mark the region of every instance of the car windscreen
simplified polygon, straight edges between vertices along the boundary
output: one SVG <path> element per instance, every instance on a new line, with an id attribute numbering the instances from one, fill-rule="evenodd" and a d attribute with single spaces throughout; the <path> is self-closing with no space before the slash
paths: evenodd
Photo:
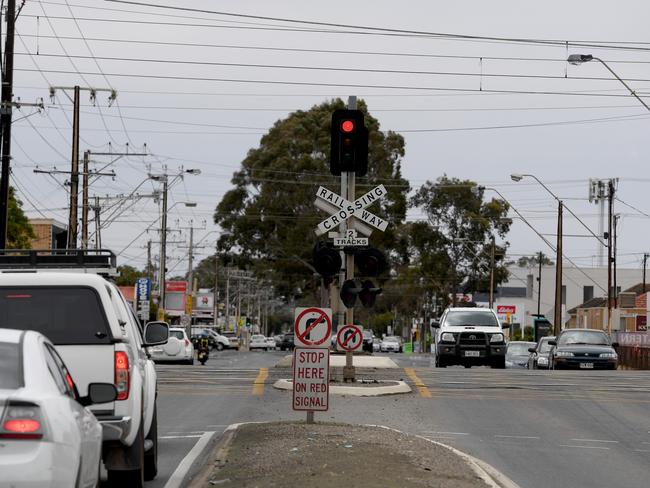
<path id="1" fill-rule="evenodd" d="M 491 326 L 498 327 L 498 323 L 494 314 L 489 312 L 469 311 L 451 311 L 445 316 L 444 326 Z"/>
<path id="2" fill-rule="evenodd" d="M 608 337 L 602 332 L 596 331 L 577 330 L 573 331 L 568 331 L 561 334 L 558 342 L 558 346 L 568 346 L 573 344 L 592 345 L 600 345 L 605 346 L 610 345 Z"/>
<path id="3" fill-rule="evenodd" d="M 184 335 L 182 331 L 180 331 L 170 330 L 169 335 L 170 337 L 174 337 L 180 340 L 182 340 L 184 339 Z"/>
<path id="4" fill-rule="evenodd" d="M 0 287 L 0 328 L 10 328 L 22 330 L 35 330 L 45 335 L 56 345 L 109 344 L 112 339 L 109 327 L 98 295 L 94 289 L 83 287 Z"/>
<path id="5" fill-rule="evenodd" d="M 383 341 L 388 342 L 393 342 L 398 343 L 399 341 L 397 337 L 391 336 L 389 336 L 383 339 L 385 340 Z"/>
<path id="6" fill-rule="evenodd" d="M 0 390 L 5 389 L 12 390 L 17 389 L 23 386 L 22 369 L 20 363 L 20 345 L 17 343 L 12 343 L 0 342 Z"/>
<path id="7" fill-rule="evenodd" d="M 535 347 L 535 343 L 530 343 L 527 342 L 523 343 L 509 343 L 507 350 L 507 357 L 529 355 L 528 348 Z"/>
<path id="8" fill-rule="evenodd" d="M 538 349 L 538 353 L 547 353 L 551 350 L 552 346 L 550 345 L 548 340 L 544 340 L 546 341 L 542 341 L 539 348 Z"/>

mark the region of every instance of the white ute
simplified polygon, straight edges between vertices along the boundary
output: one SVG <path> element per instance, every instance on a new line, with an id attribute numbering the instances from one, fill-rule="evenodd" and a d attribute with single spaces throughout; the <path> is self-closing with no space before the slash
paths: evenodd
<path id="1" fill-rule="evenodd" d="M 96 273 L 115 269 L 115 256 L 108 251 L 60 252 L 43 256 L 43 251 L 20 251 L 11 255 L 0 255 L 0 328 L 8 328 L 38 331 L 50 339 L 70 370 L 81 396 L 87 396 L 89 383 L 114 383 L 118 393 L 116 401 L 89 407 L 103 426 L 103 458 L 110 486 L 139 488 L 157 475 L 157 451 L 156 372 L 146 348 L 167 343 L 170 328 L 164 322 L 150 322 L 142 329 L 134 313 L 114 284 Z"/>

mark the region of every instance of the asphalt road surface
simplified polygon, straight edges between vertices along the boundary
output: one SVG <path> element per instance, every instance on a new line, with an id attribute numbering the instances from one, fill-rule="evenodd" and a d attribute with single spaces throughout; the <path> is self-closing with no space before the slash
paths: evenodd
<path id="1" fill-rule="evenodd" d="M 647 487 L 650 458 L 650 373 L 639 371 L 539 371 L 452 367 L 444 369 L 433 369 L 429 356 L 390 355 L 401 368 L 396 370 L 358 370 L 358 377 L 403 379 L 414 387 L 413 394 L 372 398 L 331 396 L 329 413 L 316 413 L 316 420 L 386 425 L 447 443 L 480 458 L 496 467 L 524 488 L 571 487 L 608 488 Z M 291 411 L 291 393 L 275 390 L 271 385 L 276 379 L 290 377 L 291 369 L 273 367 L 286 353 L 225 351 L 211 357 L 206 366 L 159 365 L 159 477 L 146 485 L 163 488 L 171 475 L 204 432 L 221 433 L 230 423 L 265 420 L 303 420 L 305 413 Z"/>

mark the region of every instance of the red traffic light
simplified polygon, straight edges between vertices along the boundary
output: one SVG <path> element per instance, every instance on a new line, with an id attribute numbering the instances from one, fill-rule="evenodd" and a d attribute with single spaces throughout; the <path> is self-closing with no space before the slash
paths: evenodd
<path id="1" fill-rule="evenodd" d="M 345 133 L 350 133 L 354 131 L 355 125 L 354 121 L 350 120 L 343 120 L 341 124 L 341 130 Z"/>

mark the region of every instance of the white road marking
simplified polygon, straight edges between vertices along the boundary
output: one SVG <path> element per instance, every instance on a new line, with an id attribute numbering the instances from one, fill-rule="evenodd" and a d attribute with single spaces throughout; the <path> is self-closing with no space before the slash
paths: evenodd
<path id="1" fill-rule="evenodd" d="M 455 432 L 447 432 L 429 431 L 425 431 L 425 435 L 426 434 L 432 435 L 430 434 L 437 435 L 460 435 L 464 436 L 466 435 L 470 435 L 469 433 Z"/>
<path id="2" fill-rule="evenodd" d="M 160 436 L 159 439 L 180 439 L 195 438 L 199 438 L 203 437 L 203 434 L 193 434 L 191 435 L 178 435 Z"/>
<path id="3" fill-rule="evenodd" d="M 494 435 L 494 437 L 499 438 L 504 438 L 523 439 L 540 439 L 540 437 L 534 436 L 529 436 L 509 435 Z"/>
<path id="4" fill-rule="evenodd" d="M 575 439 L 570 439 L 571 441 L 582 442 L 591 442 L 610 443 L 619 443 L 619 441 L 609 440 L 586 439 L 581 439 L 573 438 Z"/>
<path id="5" fill-rule="evenodd" d="M 611 450 L 610 449 L 609 447 L 599 446 L 589 446 L 569 445 L 559 445 L 559 447 L 577 448 L 588 449 Z"/>
<path id="6" fill-rule="evenodd" d="M 180 463 L 167 482 L 164 486 L 164 488 L 181 488 L 185 477 L 196 460 L 209 445 L 212 438 L 215 434 L 215 432 L 205 432 L 190 451 Z"/>
<path id="7" fill-rule="evenodd" d="M 636 449 L 638 450 L 634 450 L 634 452 L 650 452 L 650 450 L 644 450 Z"/>

